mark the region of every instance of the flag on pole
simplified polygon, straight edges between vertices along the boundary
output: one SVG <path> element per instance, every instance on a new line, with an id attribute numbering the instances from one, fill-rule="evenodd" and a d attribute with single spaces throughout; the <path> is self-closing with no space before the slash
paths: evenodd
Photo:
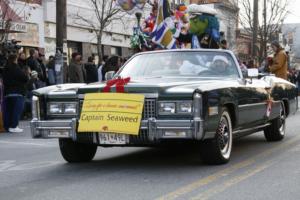
<path id="1" fill-rule="evenodd" d="M 158 7 L 158 13 L 155 26 L 152 33 L 153 38 L 152 40 L 153 42 L 162 46 L 169 49 L 175 49 L 176 47 L 176 41 L 171 30 L 175 27 L 174 22 L 172 18 L 171 17 L 169 1 L 167 0 L 159 0 Z"/>

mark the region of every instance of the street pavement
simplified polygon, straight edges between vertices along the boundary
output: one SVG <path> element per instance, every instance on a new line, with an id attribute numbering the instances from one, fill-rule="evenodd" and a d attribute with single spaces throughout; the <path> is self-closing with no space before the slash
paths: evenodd
<path id="1" fill-rule="evenodd" d="M 40 200 L 44 199 L 55 200 L 95 199 L 106 200 L 136 200 L 189 199 L 193 200 L 200 199 L 245 200 L 262 199 L 266 200 L 283 199 L 296 200 L 300 199 L 300 115 L 299 113 L 287 119 L 287 136 L 282 142 L 266 143 L 262 132 L 235 141 L 231 161 L 225 165 L 213 166 L 205 165 L 199 158 L 197 149 L 183 147 L 166 149 L 144 148 L 99 148 L 93 161 L 89 163 L 75 164 L 69 164 L 65 162 L 60 154 L 57 139 L 50 140 L 31 139 L 28 121 L 20 124 L 26 131 L 20 134 L 0 133 L 0 200 Z"/>

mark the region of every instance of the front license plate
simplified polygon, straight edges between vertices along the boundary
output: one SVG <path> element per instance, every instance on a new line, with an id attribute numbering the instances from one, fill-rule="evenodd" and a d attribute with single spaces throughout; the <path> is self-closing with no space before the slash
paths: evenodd
<path id="1" fill-rule="evenodd" d="M 126 144 L 126 135 L 122 134 L 105 133 L 101 133 L 97 134 L 99 135 L 99 140 L 100 144 L 117 145 L 121 145 Z"/>

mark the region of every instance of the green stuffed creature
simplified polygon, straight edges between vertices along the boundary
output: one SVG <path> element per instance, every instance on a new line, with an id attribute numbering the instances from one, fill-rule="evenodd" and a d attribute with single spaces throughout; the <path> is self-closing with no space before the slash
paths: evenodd
<path id="1" fill-rule="evenodd" d="M 180 34 L 178 38 L 179 43 L 180 42 L 187 43 L 191 43 L 192 44 L 192 48 L 209 48 L 218 49 L 219 47 L 220 34 L 219 31 L 219 23 L 218 18 L 214 15 L 216 15 L 216 11 L 210 7 L 193 4 L 189 6 L 188 11 L 190 15 L 190 24 L 189 33 L 187 34 Z"/>
<path id="2" fill-rule="evenodd" d="M 197 16 L 191 19 L 190 20 L 190 27 L 189 32 L 192 34 L 196 35 L 200 35 L 204 34 L 206 29 L 208 26 L 208 21 L 207 19 L 203 20 L 200 20 Z"/>

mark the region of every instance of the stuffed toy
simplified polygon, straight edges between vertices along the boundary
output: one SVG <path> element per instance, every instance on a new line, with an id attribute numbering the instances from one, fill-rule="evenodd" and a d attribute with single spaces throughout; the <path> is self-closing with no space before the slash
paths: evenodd
<path id="1" fill-rule="evenodd" d="M 151 12 L 149 17 L 146 18 L 143 24 L 142 28 L 143 32 L 149 36 L 150 36 L 154 28 L 157 16 L 157 4 L 153 4 Z"/>
<path id="2" fill-rule="evenodd" d="M 216 16 L 216 10 L 207 6 L 192 4 L 188 6 L 188 12 L 190 16 L 190 21 L 189 32 L 186 34 L 181 33 L 177 40 L 180 42 L 191 43 L 192 47 L 192 48 L 196 49 L 197 48 L 207 48 L 218 49 L 219 47 L 220 38 L 219 27 L 219 21 L 217 17 Z"/>

